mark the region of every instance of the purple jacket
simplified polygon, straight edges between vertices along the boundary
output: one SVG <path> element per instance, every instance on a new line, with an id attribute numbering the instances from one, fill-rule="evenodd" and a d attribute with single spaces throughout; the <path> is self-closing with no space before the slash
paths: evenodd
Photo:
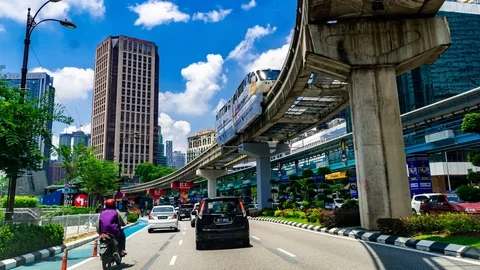
<path id="1" fill-rule="evenodd" d="M 121 225 L 119 220 L 120 218 L 118 213 L 116 209 L 106 209 L 100 214 L 99 221 L 99 233 L 109 233 L 115 236 L 118 236 L 121 228 Z"/>

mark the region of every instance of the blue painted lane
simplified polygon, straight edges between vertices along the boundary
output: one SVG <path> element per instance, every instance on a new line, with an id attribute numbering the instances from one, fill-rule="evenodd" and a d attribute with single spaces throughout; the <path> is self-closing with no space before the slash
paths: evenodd
<path id="1" fill-rule="evenodd" d="M 37 261 L 15 268 L 16 269 L 27 269 L 44 270 L 61 269 L 62 261 L 64 253 L 62 252 L 53 257 L 46 258 L 42 260 Z M 94 241 L 79 247 L 68 251 L 68 268 L 87 259 L 91 258 L 93 253 Z M 125 233 L 128 239 L 131 235 L 145 228 L 149 223 L 145 220 L 139 219 L 137 224 L 133 226 L 129 227 L 125 229 Z"/>

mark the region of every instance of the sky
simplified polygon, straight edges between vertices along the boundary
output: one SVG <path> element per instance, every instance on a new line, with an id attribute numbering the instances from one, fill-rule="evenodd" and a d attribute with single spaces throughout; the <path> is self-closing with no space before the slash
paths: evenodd
<path id="1" fill-rule="evenodd" d="M 160 64 L 159 120 L 164 140 L 172 140 L 174 150 L 186 152 L 187 137 L 205 129 L 214 129 L 215 112 L 231 97 L 247 72 L 259 67 L 281 69 L 288 51 L 295 18 L 296 0 L 175 0 L 171 1 L 149 0 L 64 0 L 60 2 L 47 4 L 38 15 L 36 21 L 43 19 L 67 19 L 77 24 L 77 29 L 68 29 L 55 22 L 46 22 L 38 25 L 32 35 L 28 68 L 30 72 L 46 72 L 53 76 L 56 90 L 56 102 L 65 107 L 65 113 L 76 120 L 71 126 L 55 123 L 53 127 L 54 135 L 53 139 L 57 144 L 59 133 L 80 130 L 90 133 L 94 70 L 95 47 L 109 36 L 124 35 L 155 42 L 159 48 Z M 20 72 L 22 62 L 26 17 L 28 6 L 35 12 L 47 0 L 0 0 L 0 65 L 6 66 L 3 72 Z"/>

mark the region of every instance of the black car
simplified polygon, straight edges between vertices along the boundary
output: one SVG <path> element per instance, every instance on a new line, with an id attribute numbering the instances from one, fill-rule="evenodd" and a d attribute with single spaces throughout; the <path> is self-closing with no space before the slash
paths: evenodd
<path id="1" fill-rule="evenodd" d="M 201 201 L 198 213 L 194 210 L 193 212 L 196 216 L 195 221 L 196 243 L 196 249 L 199 250 L 206 248 L 206 244 L 209 242 L 218 241 L 234 241 L 241 240 L 244 247 L 249 247 L 250 245 L 249 224 L 246 211 L 241 200 L 236 197 L 220 197 L 216 198 L 206 198 Z"/>
<path id="2" fill-rule="evenodd" d="M 187 218 L 191 219 L 191 212 L 193 209 L 193 204 L 181 204 L 178 211 L 179 216 L 179 220 L 185 219 Z"/>

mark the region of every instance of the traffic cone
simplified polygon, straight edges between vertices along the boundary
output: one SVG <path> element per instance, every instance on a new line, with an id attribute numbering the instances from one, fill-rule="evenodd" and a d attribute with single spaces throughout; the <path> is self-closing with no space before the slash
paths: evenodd
<path id="1" fill-rule="evenodd" d="M 97 257 L 98 255 L 98 241 L 96 240 L 94 240 L 94 247 L 92 257 Z"/>
<path id="2" fill-rule="evenodd" d="M 61 270 L 67 270 L 67 266 L 68 254 L 68 248 L 65 248 L 64 251 L 64 257 L 63 255 Z"/>

